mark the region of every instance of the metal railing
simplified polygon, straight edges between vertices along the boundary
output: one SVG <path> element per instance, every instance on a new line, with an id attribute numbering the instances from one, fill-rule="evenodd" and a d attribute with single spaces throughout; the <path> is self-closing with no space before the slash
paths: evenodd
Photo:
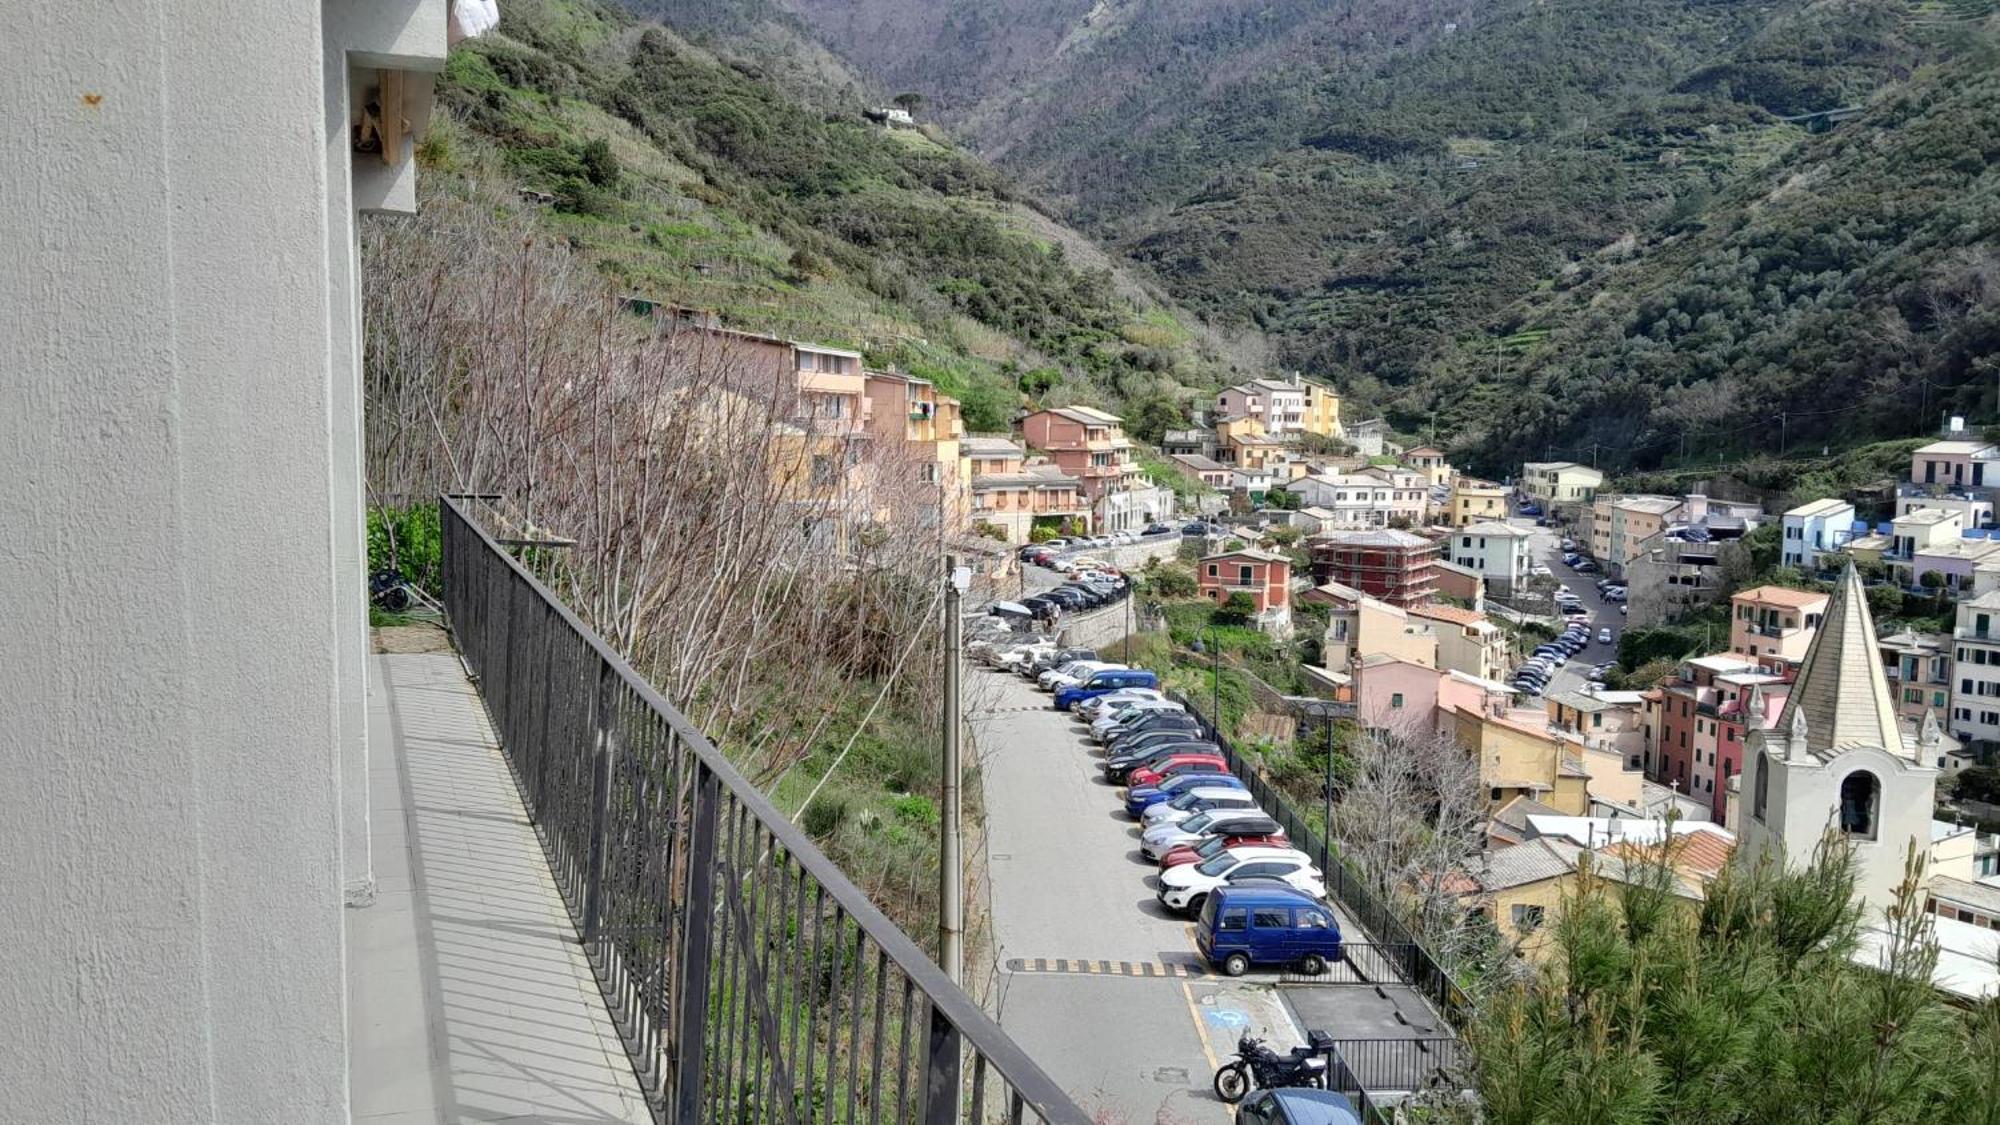
<path id="1" fill-rule="evenodd" d="M 1367 985 L 1402 982 L 1401 967 L 1408 963 L 1411 953 L 1407 948 L 1346 940 L 1343 934 L 1340 960 L 1327 963 L 1325 970 L 1317 974 L 1306 973 L 1296 965 L 1286 966 L 1280 978 L 1281 982 L 1320 985 Z"/>
<path id="2" fill-rule="evenodd" d="M 1194 699 L 1169 691 L 1169 697 L 1182 704 L 1200 722 L 1202 736 L 1220 745 L 1225 762 L 1256 800 L 1283 827 L 1292 844 L 1312 857 L 1324 873 L 1328 896 L 1347 912 L 1372 940 L 1372 948 L 1382 951 L 1402 982 L 1420 992 L 1451 1024 L 1462 1027 L 1469 1012 L 1466 994 L 1381 898 L 1368 886 L 1360 872 L 1313 828 L 1250 760 L 1243 756 L 1217 728 Z"/>
<path id="3" fill-rule="evenodd" d="M 709 740 L 483 529 L 458 499 L 443 499 L 444 604 L 459 648 L 477 684 L 555 876 L 657 1119 L 677 1123 L 944 1123 L 1030 1120 L 1081 1125 L 1090 1118 L 815 846 L 734 769 Z"/>
<path id="4" fill-rule="evenodd" d="M 1333 1041 L 1328 1076 L 1328 1088 L 1347 1094 L 1367 1093 L 1378 1104 L 1386 1094 L 1410 1094 L 1438 1088 L 1451 1089 L 1464 1088 L 1469 1049 L 1459 1039 L 1440 1037 L 1393 1039 L 1341 1039 Z"/>

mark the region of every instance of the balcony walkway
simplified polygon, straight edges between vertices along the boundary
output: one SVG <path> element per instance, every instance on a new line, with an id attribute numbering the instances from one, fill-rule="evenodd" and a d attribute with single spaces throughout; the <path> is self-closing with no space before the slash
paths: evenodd
<path id="1" fill-rule="evenodd" d="M 369 657 L 373 864 L 380 888 L 374 905 L 347 911 L 352 1120 L 375 1124 L 449 1121 L 653 1122 L 478 697 L 453 654 L 380 654 Z"/>

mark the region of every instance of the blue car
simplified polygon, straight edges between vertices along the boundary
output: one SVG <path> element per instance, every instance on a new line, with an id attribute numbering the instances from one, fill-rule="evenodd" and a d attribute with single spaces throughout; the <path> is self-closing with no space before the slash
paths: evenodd
<path id="1" fill-rule="evenodd" d="M 1125 805 L 1127 813 L 1135 819 L 1140 818 L 1148 807 L 1161 802 L 1171 800 L 1188 789 L 1196 786 L 1232 788 L 1246 788 L 1240 779 L 1230 773 L 1217 771 L 1213 773 L 1199 772 L 1180 775 L 1169 779 L 1157 786 L 1139 787 L 1128 790 Z"/>
<path id="2" fill-rule="evenodd" d="M 1092 674 L 1090 678 L 1080 683 L 1059 688 L 1055 694 L 1054 705 L 1057 710 L 1069 710 L 1077 703 L 1087 699 L 1117 691 L 1137 688 L 1158 689 L 1158 676 L 1152 672 L 1141 669 L 1105 669 Z"/>
<path id="3" fill-rule="evenodd" d="M 1291 966 L 1310 976 L 1325 972 L 1329 964 L 1342 960 L 1342 934 L 1330 907 L 1302 891 L 1276 882 L 1221 887 L 1207 897 L 1201 908 L 1195 936 L 1197 948 L 1208 962 L 1230 976 L 1241 976 L 1257 963 Z"/>

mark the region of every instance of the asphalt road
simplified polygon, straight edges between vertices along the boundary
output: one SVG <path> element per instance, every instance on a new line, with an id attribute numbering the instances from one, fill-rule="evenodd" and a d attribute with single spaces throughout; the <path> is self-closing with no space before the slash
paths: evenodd
<path id="1" fill-rule="evenodd" d="M 1591 644 L 1556 672 L 1547 686 L 1547 692 L 1576 692 L 1587 682 L 1588 673 L 1595 666 L 1616 660 L 1616 639 L 1623 629 L 1625 619 L 1617 606 L 1602 599 L 1595 584 L 1601 573 L 1577 574 L 1563 562 L 1558 529 L 1535 527 L 1533 518 L 1516 516 L 1509 522 L 1536 532 L 1531 547 L 1536 558 L 1549 568 L 1558 581 L 1579 598 L 1590 617 Z M 1612 630 L 1612 644 L 1597 642 L 1598 631 L 1606 626 Z"/>
<path id="2" fill-rule="evenodd" d="M 1284 1047 L 1304 1042 L 1304 1026 L 1323 1028 L 1338 1037 L 1404 1037 L 1435 1020 L 1419 999 L 1398 985 L 1277 986 L 1277 973 L 1260 971 L 1237 980 L 1210 974 L 1194 948 L 1191 923 L 1166 912 L 1155 900 L 1156 867 L 1138 854 L 1137 827 L 1122 811 L 1117 788 L 1102 781 L 1098 752 L 1084 729 L 1021 676 L 980 669 L 972 672 L 970 717 L 984 790 L 991 902 L 999 984 L 998 1021 L 1088 1110 L 1105 1122 L 1162 1125 L 1229 1121 L 1229 1108 L 1212 1096 L 1211 1076 L 1246 1031 Z M 1357 927 L 1343 925 L 1350 942 L 1367 940 Z"/>

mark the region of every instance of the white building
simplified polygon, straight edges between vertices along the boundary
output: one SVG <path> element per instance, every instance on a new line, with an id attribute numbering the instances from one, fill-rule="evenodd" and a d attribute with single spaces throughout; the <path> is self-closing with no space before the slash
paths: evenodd
<path id="1" fill-rule="evenodd" d="M 1961 740 L 2000 741 L 2000 592 L 1993 592 L 1958 604 L 1952 642 L 1952 686 L 1949 728 Z"/>
<path id="2" fill-rule="evenodd" d="M 1429 482 L 1422 474 L 1403 468 L 1376 467 L 1345 474 L 1335 473 L 1302 477 L 1284 486 L 1302 498 L 1303 506 L 1331 511 L 1334 517 L 1328 528 L 1384 528 L 1399 520 L 1412 527 L 1423 523 L 1428 509 Z"/>
<path id="3" fill-rule="evenodd" d="M 1782 547 L 1781 560 L 1784 565 L 1809 569 L 1817 567 L 1820 553 L 1841 549 L 1851 537 L 1855 516 L 1855 508 L 1847 501 L 1831 498 L 1815 501 L 1787 511 L 1782 516 Z"/>
<path id="4" fill-rule="evenodd" d="M 1932 813 L 1938 770 L 1930 764 L 1943 733 L 1928 712 L 1911 744 L 1906 744 L 1879 658 L 1877 640 L 1859 576 L 1850 564 L 1833 593 L 1823 621 L 1773 728 L 1766 729 L 1755 715 L 1746 715 L 1745 772 L 1742 776 L 1737 821 L 1750 861 L 1769 854 L 1797 867 L 1807 862 L 1828 826 L 1837 827 L 1854 846 L 1857 872 L 1856 896 L 1876 918 L 1904 877 L 1905 858 L 1912 845 L 1928 853 L 1932 843 Z"/>
<path id="5" fill-rule="evenodd" d="M 1452 530 L 1446 544 L 1446 557 L 1455 564 L 1476 571 L 1485 579 L 1488 589 L 1499 595 L 1512 594 L 1526 582 L 1534 565 L 1532 547 L 1533 530 L 1497 521 L 1485 521 Z"/>
<path id="6" fill-rule="evenodd" d="M 1262 423 L 1266 433 L 1274 438 L 1304 430 L 1308 391 L 1301 378 L 1295 376 L 1290 381 L 1259 379 L 1226 388 L 1217 394 L 1216 407 L 1218 415 L 1225 417 L 1251 417 Z"/>

